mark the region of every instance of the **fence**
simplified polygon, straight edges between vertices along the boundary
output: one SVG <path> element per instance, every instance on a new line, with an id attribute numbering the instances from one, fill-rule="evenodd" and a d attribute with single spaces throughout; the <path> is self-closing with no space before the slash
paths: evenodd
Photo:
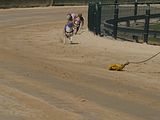
<path id="1" fill-rule="evenodd" d="M 29 7 L 44 6 L 49 6 L 51 4 L 51 0 L 0 0 L 0 8 L 5 8 L 20 7 Z"/>
<path id="2" fill-rule="evenodd" d="M 88 12 L 88 26 L 89 30 L 93 32 L 98 35 L 99 34 L 101 33 L 101 3 L 95 4 L 89 3 Z"/>
<path id="3" fill-rule="evenodd" d="M 54 5 L 57 5 L 55 6 L 60 5 L 87 5 L 88 1 L 89 0 L 54 0 Z"/>
<path id="4" fill-rule="evenodd" d="M 123 4 L 119 4 L 117 0 L 115 0 L 115 3 L 109 3 L 93 2 L 89 2 L 88 13 L 88 29 L 98 35 L 102 35 L 102 34 L 106 35 L 110 35 L 114 37 L 115 39 L 118 38 L 139 42 L 144 42 L 154 44 L 160 44 L 160 22 L 159 24 L 160 12 L 160 2 L 136 2 L 136 0 L 133 2 L 123 2 Z M 156 27 L 154 26 L 159 26 L 157 29 L 152 29 Z"/>
<path id="5" fill-rule="evenodd" d="M 62 5 L 87 5 L 88 1 L 89 0 L 0 0 L 0 8 L 5 8 L 20 7 L 34 7 L 43 6 L 47 6 Z"/>

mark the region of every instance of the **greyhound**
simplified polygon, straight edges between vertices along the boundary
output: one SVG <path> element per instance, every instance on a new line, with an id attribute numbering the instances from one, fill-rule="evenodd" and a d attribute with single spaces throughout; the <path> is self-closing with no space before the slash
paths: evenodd
<path id="1" fill-rule="evenodd" d="M 68 38 L 71 44 L 72 43 L 74 32 L 74 24 L 71 17 L 68 19 L 68 21 L 64 28 L 64 41 L 63 41 L 65 45 Z"/>

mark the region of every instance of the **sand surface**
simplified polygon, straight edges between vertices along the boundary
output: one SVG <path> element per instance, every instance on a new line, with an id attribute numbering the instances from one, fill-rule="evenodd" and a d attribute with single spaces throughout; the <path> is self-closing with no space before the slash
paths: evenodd
<path id="1" fill-rule="evenodd" d="M 127 61 L 140 61 L 145 59 L 160 51 L 160 46 L 155 46 L 115 40 L 109 37 L 106 38 L 95 36 L 87 30 L 87 24 L 74 38 L 74 44 L 68 44 L 64 45 L 62 42 L 63 38 L 62 33 L 65 22 L 65 15 L 69 12 L 82 12 L 87 20 L 87 7 L 83 6 L 84 7 L 56 7 L 25 9 L 16 9 L 0 10 L 0 120 L 160 120 L 160 55 L 146 63 L 135 65 L 131 64 L 124 69 L 124 71 L 118 72 L 114 72 L 107 69 L 109 64 L 116 63 L 124 63 Z"/>

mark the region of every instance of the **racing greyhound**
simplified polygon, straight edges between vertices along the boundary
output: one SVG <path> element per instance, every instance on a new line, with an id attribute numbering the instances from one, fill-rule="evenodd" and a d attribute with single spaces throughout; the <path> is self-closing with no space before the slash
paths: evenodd
<path id="1" fill-rule="evenodd" d="M 74 33 L 74 24 L 71 17 L 70 17 L 67 24 L 65 25 L 64 30 L 64 42 L 63 40 L 64 44 L 66 44 L 66 40 L 69 39 L 70 43 L 72 43 L 72 41 Z"/>

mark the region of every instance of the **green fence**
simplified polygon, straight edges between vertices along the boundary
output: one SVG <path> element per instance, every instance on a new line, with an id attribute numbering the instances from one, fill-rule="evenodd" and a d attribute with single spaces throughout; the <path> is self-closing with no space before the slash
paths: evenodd
<path id="1" fill-rule="evenodd" d="M 51 0 L 0 0 L 0 8 L 5 8 L 20 7 L 32 7 L 45 6 L 49 6 L 51 4 Z"/>
<path id="2" fill-rule="evenodd" d="M 120 1 L 119 0 L 115 0 L 115 4 L 109 3 L 93 2 L 89 2 L 88 11 L 88 28 L 89 30 L 97 35 L 104 35 L 109 36 L 107 35 L 114 37 L 115 39 L 118 38 L 139 42 L 145 42 L 151 44 L 160 44 L 160 23 L 159 25 L 160 17 L 160 8 L 156 6 L 160 6 L 160 1 L 158 2 L 147 2 L 149 3 L 143 2 L 139 2 L 139 3 L 135 1 L 134 3 L 122 4 L 116 4 Z M 155 26 L 151 28 L 150 27 L 150 26 Z"/>
<path id="3" fill-rule="evenodd" d="M 54 5 L 87 5 L 88 1 L 89 0 L 54 0 Z"/>
<path id="4" fill-rule="evenodd" d="M 105 3 L 112 4 L 116 1 L 114 0 L 87 0 L 90 2 L 98 2 Z M 125 3 L 134 3 L 136 1 L 134 0 L 118 0 L 118 3 L 122 4 Z M 159 0 L 136 0 L 139 2 L 159 2 Z"/>
<path id="5" fill-rule="evenodd" d="M 86 5 L 88 2 L 88 0 L 0 0 L 0 8 L 5 8 L 20 7 L 32 7 L 47 6 L 62 5 Z"/>
<path id="6" fill-rule="evenodd" d="M 101 34 L 101 2 L 96 3 L 94 2 L 89 2 L 88 13 L 88 26 L 89 30 L 93 32 L 97 35 Z"/>

